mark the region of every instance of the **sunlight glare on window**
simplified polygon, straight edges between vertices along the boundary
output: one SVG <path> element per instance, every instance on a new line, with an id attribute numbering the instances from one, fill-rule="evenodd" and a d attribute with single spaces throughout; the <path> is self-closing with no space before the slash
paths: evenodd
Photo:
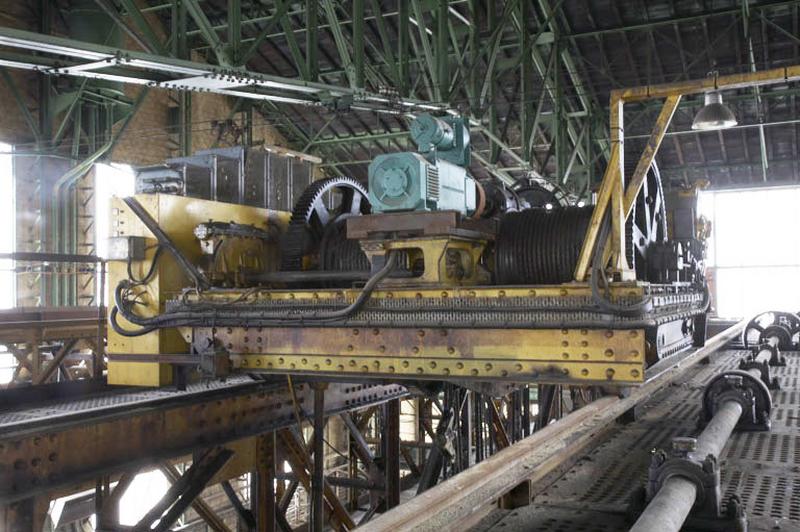
<path id="1" fill-rule="evenodd" d="M 107 240 L 109 236 L 110 204 L 112 197 L 124 197 L 133 195 L 135 188 L 135 175 L 130 165 L 113 164 L 95 164 L 95 220 L 96 254 L 105 258 L 107 254 Z"/>
<path id="2" fill-rule="evenodd" d="M 141 518 L 165 495 L 170 486 L 170 482 L 159 469 L 137 474 L 119 501 L 119 524 L 130 526 L 136 525 Z"/>
<path id="3" fill-rule="evenodd" d="M 14 229 L 16 225 L 15 220 L 14 185 L 13 170 L 13 159 L 10 153 L 13 149 L 11 145 L 0 143 L 0 227 L 5 228 L 0 233 L 0 253 L 10 253 L 14 251 L 15 233 Z M 15 276 L 13 271 L 14 265 L 12 260 L 2 259 L 0 263 L 0 309 L 14 308 L 15 304 Z"/>
<path id="4" fill-rule="evenodd" d="M 726 318 L 743 318 L 768 310 L 798 312 L 800 306 L 800 239 L 786 236 L 800 226 L 800 186 L 767 189 L 714 191 L 701 193 L 700 212 L 712 221 L 712 238 L 709 242 L 709 256 L 708 265 L 716 286 L 716 306 L 718 316 Z"/>
<path id="5" fill-rule="evenodd" d="M 13 168 L 12 145 L 0 143 L 0 215 L 2 219 L 0 226 L 4 228 L 0 233 L 0 253 L 10 253 L 15 251 L 15 237 L 16 217 L 14 196 L 15 196 Z M 14 262 L 8 259 L 1 259 L 0 264 L 0 309 L 10 309 L 16 307 L 16 279 L 14 271 Z M 0 385 L 11 381 L 17 364 L 14 358 L 5 346 L 0 346 Z"/>

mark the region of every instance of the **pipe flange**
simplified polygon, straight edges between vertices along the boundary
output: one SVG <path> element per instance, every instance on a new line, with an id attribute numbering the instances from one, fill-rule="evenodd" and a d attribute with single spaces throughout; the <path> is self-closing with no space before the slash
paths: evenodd
<path id="1" fill-rule="evenodd" d="M 681 477 L 697 485 L 696 498 L 692 513 L 703 516 L 716 518 L 720 516 L 721 504 L 720 472 L 716 456 L 711 455 L 700 457 L 693 455 L 697 440 L 693 438 L 673 438 L 671 451 L 657 450 L 653 454 L 649 470 L 647 488 L 647 499 L 652 500 L 664 484 L 672 477 Z"/>
<path id="2" fill-rule="evenodd" d="M 703 401 L 703 420 L 706 422 L 710 421 L 724 402 L 732 400 L 738 402 L 742 407 L 742 414 L 737 424 L 736 429 L 747 431 L 762 431 L 770 429 L 770 415 L 772 407 L 772 398 L 768 388 L 761 379 L 746 371 L 732 370 L 722 373 L 711 380 L 704 390 Z"/>
<path id="3" fill-rule="evenodd" d="M 771 390 L 776 390 L 780 388 L 777 377 L 771 377 L 770 372 L 770 364 L 766 361 L 759 362 L 754 356 L 753 358 L 744 358 L 740 360 L 739 366 L 739 370 L 747 372 L 749 370 L 754 369 L 760 372 L 761 381 Z"/>
<path id="4" fill-rule="evenodd" d="M 782 356 L 778 346 L 768 342 L 764 342 L 757 346 L 753 347 L 752 356 L 755 359 L 762 353 L 766 351 L 770 353 L 769 366 L 786 366 L 786 362 L 785 357 Z"/>
<path id="5" fill-rule="evenodd" d="M 790 350 L 793 346 L 792 337 L 793 335 L 791 330 L 784 324 L 775 324 L 766 327 L 760 337 L 761 343 L 766 343 L 769 339 L 773 338 L 777 339 L 779 347 L 786 350 Z"/>

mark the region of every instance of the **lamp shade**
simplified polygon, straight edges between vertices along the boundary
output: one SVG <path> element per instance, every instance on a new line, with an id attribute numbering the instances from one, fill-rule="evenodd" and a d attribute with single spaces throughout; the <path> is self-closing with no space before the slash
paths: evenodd
<path id="1" fill-rule="evenodd" d="M 737 125 L 737 120 L 733 113 L 727 106 L 722 103 L 722 96 L 720 92 L 715 91 L 705 93 L 705 104 L 697 113 L 692 124 L 692 130 L 712 130 L 728 128 Z"/>

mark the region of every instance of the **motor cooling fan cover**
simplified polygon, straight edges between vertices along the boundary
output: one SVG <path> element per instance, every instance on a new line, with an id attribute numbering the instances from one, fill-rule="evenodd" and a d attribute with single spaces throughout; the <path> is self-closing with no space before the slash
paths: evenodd
<path id="1" fill-rule="evenodd" d="M 425 204 L 426 179 L 426 169 L 429 164 L 421 155 L 413 153 L 400 153 L 377 156 L 369 166 L 369 198 L 374 211 L 394 211 L 417 210 Z"/>

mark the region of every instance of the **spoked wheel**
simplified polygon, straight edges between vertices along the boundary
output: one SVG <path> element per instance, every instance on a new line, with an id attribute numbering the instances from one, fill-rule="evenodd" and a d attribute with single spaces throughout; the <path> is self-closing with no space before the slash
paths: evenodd
<path id="1" fill-rule="evenodd" d="M 654 163 L 649 169 L 634 207 L 634 212 L 630 218 L 627 229 L 632 247 L 628 252 L 629 261 L 633 257 L 633 265 L 637 274 L 637 279 L 648 280 L 648 274 L 647 265 L 649 248 L 654 244 L 663 242 L 667 239 L 666 216 L 666 209 L 660 175 L 657 167 Z"/>
<path id="2" fill-rule="evenodd" d="M 293 210 L 287 231 L 282 242 L 282 255 L 281 266 L 283 271 L 298 271 L 319 269 L 321 265 L 320 251 L 324 241 L 335 235 L 341 237 L 344 221 L 348 217 L 369 214 L 370 206 L 366 189 L 355 179 L 343 177 L 321 179 L 313 183 L 304 191 Z"/>
<path id="3" fill-rule="evenodd" d="M 521 179 L 515 183 L 512 189 L 519 199 L 526 203 L 529 208 L 546 208 L 551 209 L 569 206 L 568 194 L 557 184 L 545 181 L 537 181 L 530 179 Z"/>
<path id="4" fill-rule="evenodd" d="M 777 338 L 779 350 L 791 350 L 796 349 L 800 340 L 800 316 L 788 312 L 769 311 L 758 315 L 749 322 L 743 333 L 743 343 L 747 348 L 759 345 L 771 338 Z"/>

